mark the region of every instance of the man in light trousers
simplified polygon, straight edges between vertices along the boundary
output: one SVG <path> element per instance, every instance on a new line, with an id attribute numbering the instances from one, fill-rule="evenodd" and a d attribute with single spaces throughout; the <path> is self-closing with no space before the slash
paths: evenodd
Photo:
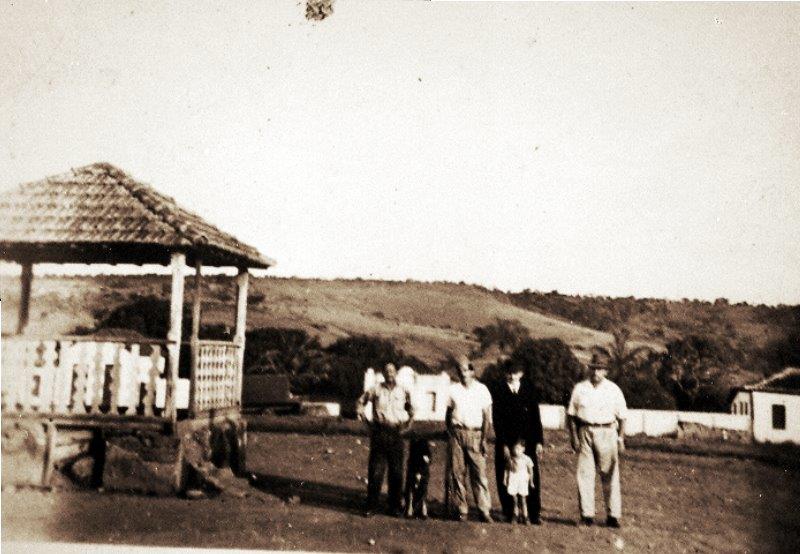
<path id="1" fill-rule="evenodd" d="M 488 523 L 493 521 L 490 514 L 491 504 L 488 479 L 486 472 L 486 459 L 489 428 L 491 424 L 491 412 L 492 398 L 487 387 L 475 379 L 474 368 L 465 357 L 459 360 L 458 374 L 459 382 L 451 385 L 449 389 L 449 401 L 445 419 L 448 435 L 449 470 L 447 489 L 448 503 L 453 501 L 457 509 L 456 518 L 460 521 L 467 520 L 468 508 L 464 476 L 468 472 L 481 520 Z"/>
<path id="2" fill-rule="evenodd" d="M 590 526 L 594 523 L 595 507 L 595 471 L 599 470 L 607 513 L 607 526 L 619 529 L 622 508 L 619 463 L 619 454 L 624 451 L 624 427 L 627 410 L 623 394 L 617 385 L 606 378 L 607 366 L 596 357 L 589 365 L 589 378 L 576 384 L 572 393 L 567 412 L 571 445 L 574 451 L 578 453 L 577 478 L 581 517 L 579 525 Z"/>

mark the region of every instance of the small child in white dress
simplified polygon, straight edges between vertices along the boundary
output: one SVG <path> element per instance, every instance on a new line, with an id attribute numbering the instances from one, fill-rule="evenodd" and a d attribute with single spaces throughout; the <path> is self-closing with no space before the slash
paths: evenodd
<path id="1" fill-rule="evenodd" d="M 533 462 L 531 458 L 525 454 L 525 443 L 522 439 L 513 445 L 510 459 L 504 474 L 504 482 L 507 492 L 514 500 L 514 508 L 512 522 L 517 522 L 525 524 L 529 524 L 527 501 L 529 489 L 534 487 Z"/>

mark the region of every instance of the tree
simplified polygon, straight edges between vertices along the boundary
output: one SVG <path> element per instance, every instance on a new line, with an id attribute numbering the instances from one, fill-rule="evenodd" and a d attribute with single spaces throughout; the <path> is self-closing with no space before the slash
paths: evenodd
<path id="1" fill-rule="evenodd" d="M 647 409 L 675 409 L 675 398 L 662 386 L 657 377 L 652 359 L 647 356 L 652 352 L 648 346 L 640 346 L 629 349 L 630 330 L 625 327 L 619 327 L 612 332 L 613 340 L 608 347 L 596 346 L 592 348 L 593 352 L 602 358 L 609 365 L 609 378 L 619 386 L 625 397 L 629 407 Z"/>
<path id="2" fill-rule="evenodd" d="M 639 359 L 633 364 L 628 366 L 614 381 L 621 389 L 625 397 L 628 407 L 636 409 L 649 409 L 672 410 L 676 408 L 676 401 L 670 391 L 663 387 L 658 378 L 653 361 L 659 358 L 651 353 L 647 358 Z"/>
<path id="3" fill-rule="evenodd" d="M 612 334 L 613 339 L 611 344 L 607 347 L 599 346 L 592 347 L 593 352 L 605 360 L 609 367 L 609 377 L 613 380 L 620 380 L 628 373 L 633 370 L 642 359 L 650 352 L 650 348 L 646 346 L 640 346 L 630 349 L 628 347 L 628 342 L 630 338 L 630 330 L 625 327 L 621 327 L 614 330 Z"/>
<path id="4" fill-rule="evenodd" d="M 697 410 L 716 409 L 721 408 L 709 398 L 709 393 L 722 369 L 732 363 L 732 356 L 712 339 L 695 334 L 669 342 L 665 353 L 659 354 L 654 362 L 659 380 L 663 386 L 672 392 L 679 409 Z"/>
<path id="5" fill-rule="evenodd" d="M 543 339 L 535 339 L 527 338 L 520 343 L 508 358 L 486 368 L 483 380 L 489 382 L 502 379 L 508 366 L 517 367 L 522 367 L 530 380 L 537 387 L 542 402 L 566 405 L 569 399 L 573 386 L 581 377 L 583 370 L 582 366 L 570 349 L 562 340 L 557 338 Z"/>
<path id="6" fill-rule="evenodd" d="M 759 353 L 761 358 L 767 363 L 768 370 L 775 371 L 780 370 L 787 366 L 800 367 L 800 329 L 791 329 L 782 336 L 768 342 Z"/>
<path id="7" fill-rule="evenodd" d="M 501 352 L 506 353 L 512 351 L 520 345 L 525 339 L 529 338 L 529 330 L 517 320 L 510 320 L 497 318 L 495 323 L 473 329 L 473 333 L 479 343 L 479 349 L 482 354 L 494 345 L 497 345 Z"/>

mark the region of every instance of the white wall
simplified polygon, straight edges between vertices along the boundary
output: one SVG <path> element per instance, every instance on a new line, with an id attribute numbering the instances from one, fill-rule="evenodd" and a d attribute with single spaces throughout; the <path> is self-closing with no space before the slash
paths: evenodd
<path id="1" fill-rule="evenodd" d="M 749 415 L 730 414 L 714 412 L 709 413 L 701 412 L 679 412 L 679 418 L 681 422 L 692 422 L 701 424 L 713 428 L 737 431 L 749 431 L 751 428 L 751 420 Z"/>
<path id="2" fill-rule="evenodd" d="M 800 395 L 792 395 L 757 391 L 753 391 L 753 432 L 755 440 L 759 442 L 792 442 L 800 444 Z M 785 405 L 786 417 L 785 416 L 786 426 L 785 430 L 773 429 L 772 422 L 772 405 Z"/>
<path id="3" fill-rule="evenodd" d="M 564 407 L 559 405 L 550 405 L 540 404 L 540 413 L 543 429 L 566 429 L 566 411 Z"/>
<path id="4" fill-rule="evenodd" d="M 662 436 L 676 433 L 681 422 L 688 422 L 700 424 L 712 428 L 736 431 L 751 431 L 751 416 L 734 414 L 703 412 L 685 412 L 662 410 L 647 410 L 629 409 L 626 424 L 626 435 L 644 434 L 650 436 Z M 448 397 L 448 387 L 451 381 L 447 373 L 436 375 L 419 375 L 413 376 L 404 370 L 411 368 L 402 368 L 398 375 L 398 381 L 410 388 L 415 409 L 415 419 L 422 421 L 444 421 Z M 558 430 L 566 428 L 566 411 L 565 406 L 540 404 L 540 413 L 544 429 Z M 787 433 L 790 432 L 789 420 L 794 415 L 794 434 L 800 434 L 800 396 L 793 396 L 797 403 L 793 413 L 787 405 Z M 364 386 L 365 390 L 383 380 L 382 375 L 370 368 L 365 373 Z M 767 414 L 769 427 L 771 427 L 771 411 Z M 367 414 L 372 413 L 368 406 Z"/>
<path id="5" fill-rule="evenodd" d="M 746 415 L 752 417 L 752 410 L 751 391 L 739 391 L 736 395 L 731 403 L 731 413 L 738 415 Z"/>
<path id="6" fill-rule="evenodd" d="M 629 409 L 626 421 L 626 434 L 645 434 L 649 436 L 660 436 L 676 433 L 680 423 L 687 422 L 697 423 L 713 428 L 740 431 L 750 431 L 750 417 L 723 413 L 685 412 L 661 410 L 651 410 Z M 540 410 L 542 417 L 543 427 L 547 429 L 565 429 L 566 410 L 563 406 L 553 405 L 541 405 Z"/>
<path id="7" fill-rule="evenodd" d="M 444 421 L 445 417 L 448 399 L 448 388 L 451 383 L 450 376 L 445 372 L 435 375 L 417 374 L 407 365 L 398 370 L 397 383 L 411 391 L 411 400 L 415 413 L 414 419 L 418 421 Z M 369 368 L 365 371 L 364 382 L 364 391 L 368 390 L 384 380 L 381 373 Z M 365 407 L 365 413 L 368 419 L 371 418 L 372 411 L 370 403 Z"/>
<path id="8" fill-rule="evenodd" d="M 443 372 L 438 375 L 417 375 L 412 392 L 412 401 L 415 411 L 415 419 L 422 421 L 444 421 L 449 397 L 448 389 L 451 383 L 450 377 L 447 373 Z"/>

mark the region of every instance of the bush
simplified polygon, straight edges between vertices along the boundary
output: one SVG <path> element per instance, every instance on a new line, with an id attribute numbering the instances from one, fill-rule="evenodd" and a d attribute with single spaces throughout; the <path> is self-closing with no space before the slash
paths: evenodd
<path id="1" fill-rule="evenodd" d="M 287 373 L 293 375 L 310 371 L 322 354 L 322 348 L 317 338 L 310 336 L 305 330 L 290 328 L 276 328 L 269 327 L 255 329 L 247 332 L 245 345 L 244 362 L 245 371 L 249 373 Z"/>
<path id="2" fill-rule="evenodd" d="M 169 314 L 170 310 L 168 301 L 152 296 L 142 296 L 111 310 L 101 309 L 97 310 L 93 315 L 98 322 L 95 326 L 94 331 L 111 328 L 118 328 L 135 330 L 147 338 L 165 339 L 169 328 Z"/>
<path id="3" fill-rule="evenodd" d="M 497 318 L 495 323 L 480 327 L 474 327 L 473 332 L 479 344 L 480 352 L 484 352 L 496 344 L 500 350 L 504 352 L 513 350 L 529 337 L 529 330 L 517 320 L 510 320 Z"/>
<path id="4" fill-rule="evenodd" d="M 407 364 L 420 373 L 428 373 L 432 370 L 427 364 L 413 356 L 406 355 L 402 350 L 397 348 L 390 340 L 363 335 L 340 338 L 325 349 L 331 369 L 331 389 L 337 393 L 342 400 L 353 400 L 359 397 L 363 391 L 363 379 L 365 370 L 370 367 L 378 371 L 388 363 L 394 363 L 398 368 Z"/>

